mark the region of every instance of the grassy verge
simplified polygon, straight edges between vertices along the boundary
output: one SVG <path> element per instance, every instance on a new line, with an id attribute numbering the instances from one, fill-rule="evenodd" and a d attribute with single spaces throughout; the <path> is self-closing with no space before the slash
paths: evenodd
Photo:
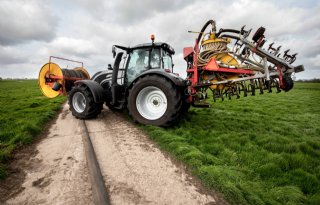
<path id="1" fill-rule="evenodd" d="M 61 103 L 66 99 L 62 97 L 51 99 L 44 97 L 38 87 L 36 80 L 4 80 L 0 82 L 0 179 L 5 176 L 5 167 L 4 163 L 10 158 L 13 151 L 15 149 L 21 145 L 29 143 L 32 141 L 33 137 L 40 133 L 45 123 L 49 121 L 61 107 Z"/>
<path id="2" fill-rule="evenodd" d="M 213 109 L 192 108 L 184 119 L 174 127 L 165 129 L 152 126 L 141 126 L 163 149 L 170 152 L 177 158 L 189 165 L 193 173 L 200 178 L 205 185 L 220 192 L 233 204 L 320 204 L 320 83 L 297 83 L 292 91 L 278 94 L 274 93 L 215 103 Z"/>

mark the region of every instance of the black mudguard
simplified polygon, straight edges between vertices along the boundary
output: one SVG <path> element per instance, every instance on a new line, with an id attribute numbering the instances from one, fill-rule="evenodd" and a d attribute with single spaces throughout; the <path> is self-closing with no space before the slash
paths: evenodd
<path id="1" fill-rule="evenodd" d="M 136 78 L 130 85 L 129 87 L 130 87 L 140 78 L 146 75 L 157 75 L 162 76 L 166 78 L 176 85 L 177 86 L 181 87 L 185 87 L 186 85 L 185 80 L 178 76 L 172 73 L 169 73 L 163 70 L 159 69 L 151 69 L 142 73 L 138 76 Z"/>
<path id="2" fill-rule="evenodd" d="M 85 85 L 89 88 L 92 93 L 94 98 L 94 102 L 96 103 L 100 103 L 105 101 L 105 92 L 103 88 L 98 82 L 91 80 L 79 80 L 81 81 L 76 81 L 75 84 L 76 86 Z"/>

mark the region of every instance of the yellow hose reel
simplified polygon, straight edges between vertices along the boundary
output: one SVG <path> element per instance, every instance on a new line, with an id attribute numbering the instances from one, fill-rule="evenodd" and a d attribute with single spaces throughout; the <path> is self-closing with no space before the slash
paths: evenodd
<path id="1" fill-rule="evenodd" d="M 79 63 L 84 64 L 81 62 L 75 61 L 67 59 L 51 56 L 49 62 L 43 65 L 39 73 L 38 80 L 38 84 L 42 92 L 46 97 L 50 98 L 54 98 L 60 95 L 65 96 L 73 88 L 74 82 L 79 80 L 90 79 L 89 73 L 83 67 L 77 67 L 73 69 L 61 69 L 58 64 L 51 62 L 51 58 L 56 58 L 60 59 Z"/>

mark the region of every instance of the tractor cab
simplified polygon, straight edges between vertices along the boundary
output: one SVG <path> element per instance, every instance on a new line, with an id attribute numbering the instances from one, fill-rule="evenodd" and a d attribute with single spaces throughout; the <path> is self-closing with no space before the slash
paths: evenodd
<path id="1" fill-rule="evenodd" d="M 164 72 L 173 73 L 173 67 L 172 56 L 175 52 L 171 46 L 166 43 L 157 42 L 153 42 L 153 38 L 151 43 L 140 44 L 133 47 L 125 47 L 117 45 L 114 45 L 112 51 L 115 58 L 112 75 L 111 89 L 112 97 L 112 103 L 117 107 L 122 107 L 125 102 L 125 94 L 127 90 L 131 85 L 134 81 L 134 80 L 143 75 L 144 72 L 152 70 L 160 70 Z M 117 54 L 116 49 L 120 50 Z"/>
<path id="2" fill-rule="evenodd" d="M 172 55 L 174 54 L 174 50 L 166 43 L 151 43 L 138 45 L 132 48 L 129 53 L 129 56 L 126 68 L 126 72 L 125 81 L 128 85 L 132 83 L 140 74 L 147 70 L 154 69 L 162 69 L 169 73 L 173 71 Z"/>
<path id="3" fill-rule="evenodd" d="M 114 69 L 113 74 L 116 74 L 118 79 L 116 83 L 123 82 L 127 87 L 140 75 L 145 71 L 152 69 L 161 69 L 167 72 L 173 73 L 173 67 L 172 56 L 175 52 L 171 46 L 166 43 L 148 43 L 144 44 L 140 44 L 134 47 L 129 48 L 116 45 L 112 47 L 124 50 L 113 56 L 117 56 L 114 64 L 114 68 L 118 68 L 118 74 Z M 116 49 L 113 49 L 114 54 Z"/>

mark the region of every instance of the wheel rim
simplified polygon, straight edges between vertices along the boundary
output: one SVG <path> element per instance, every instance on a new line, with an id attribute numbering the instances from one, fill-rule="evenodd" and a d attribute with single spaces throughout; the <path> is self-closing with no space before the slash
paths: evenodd
<path id="1" fill-rule="evenodd" d="M 80 92 L 76 92 L 73 96 L 72 101 L 73 108 L 74 108 L 76 112 L 81 113 L 85 110 L 86 106 L 86 100 L 84 95 Z"/>
<path id="2" fill-rule="evenodd" d="M 139 93 L 136 99 L 136 106 L 138 111 L 140 115 L 148 120 L 155 120 L 160 118 L 163 116 L 167 109 L 167 100 L 166 96 L 163 91 L 156 87 L 152 86 L 148 86 L 148 87 L 143 88 Z"/>

